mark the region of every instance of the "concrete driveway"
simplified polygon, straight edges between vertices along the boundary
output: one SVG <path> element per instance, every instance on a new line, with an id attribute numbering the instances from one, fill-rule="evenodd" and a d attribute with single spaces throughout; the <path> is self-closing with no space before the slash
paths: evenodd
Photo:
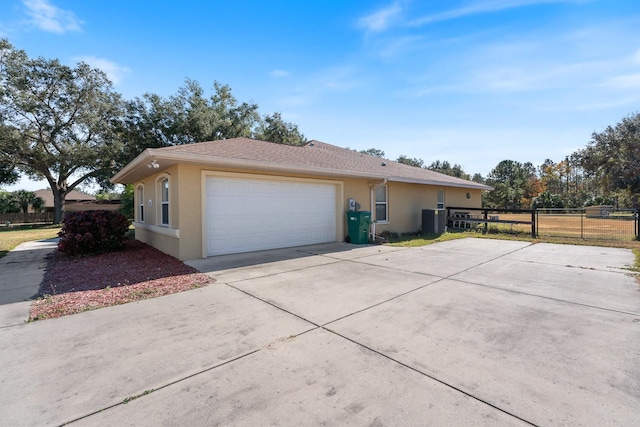
<path id="1" fill-rule="evenodd" d="M 629 250 L 474 239 L 463 239 L 413 249 L 331 244 L 219 257 L 189 263 L 219 279 L 216 284 L 188 292 L 61 318 L 0 328 L 0 418 L 5 425 L 57 425 L 72 421 L 76 425 L 517 425 L 640 425 L 640 295 L 638 284 L 627 268 L 635 261 Z"/>
<path id="2" fill-rule="evenodd" d="M 28 318 L 31 303 L 29 299 L 38 296 L 40 285 L 43 279 L 47 262 L 45 257 L 56 249 L 58 238 L 53 239 L 27 242 L 21 244 L 0 259 L 0 328 L 22 323 Z"/>

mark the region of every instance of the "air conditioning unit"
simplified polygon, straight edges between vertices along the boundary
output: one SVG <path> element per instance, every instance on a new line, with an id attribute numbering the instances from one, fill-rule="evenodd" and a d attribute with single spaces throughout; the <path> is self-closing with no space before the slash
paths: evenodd
<path id="1" fill-rule="evenodd" d="M 431 234 L 443 234 L 446 230 L 446 213 L 444 209 L 423 209 L 422 212 L 422 235 Z"/>

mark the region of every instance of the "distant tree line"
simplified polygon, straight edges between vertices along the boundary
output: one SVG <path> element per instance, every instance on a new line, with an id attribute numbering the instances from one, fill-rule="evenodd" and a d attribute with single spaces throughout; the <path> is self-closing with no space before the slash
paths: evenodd
<path id="1" fill-rule="evenodd" d="M 425 167 L 425 163 L 422 159 L 416 158 L 411 158 L 405 155 L 401 155 L 394 161 L 407 165 L 431 170 L 448 175 L 468 180 L 472 179 L 469 174 L 465 173 L 461 166 L 457 164 L 452 165 L 447 161 L 443 161 L 437 160 Z M 369 148 L 371 149 L 361 150 L 360 153 L 372 155 L 377 157 L 384 158 L 385 154 L 383 150 L 375 148 Z"/>
<path id="2" fill-rule="evenodd" d="M 612 205 L 618 208 L 640 208 L 640 114 L 637 113 L 624 118 L 614 126 L 610 126 L 601 132 L 594 132 L 586 147 L 577 151 L 557 162 L 547 158 L 541 165 L 535 166 L 530 162 L 522 163 L 511 160 L 503 160 L 496 165 L 486 177 L 476 173 L 472 176 L 464 171 L 460 165 L 438 160 L 427 166 L 423 160 L 402 155 L 395 161 L 412 166 L 422 168 L 492 186 L 495 190 L 483 193 L 483 206 L 488 207 L 516 209 L 543 208 L 573 208 L 604 204 Z M 360 152 L 384 158 L 384 151 L 374 148 Z"/>
<path id="3" fill-rule="evenodd" d="M 638 209 L 640 205 L 640 114 L 634 114 L 624 118 L 614 126 L 610 126 L 601 132 L 594 132 L 586 147 L 577 151 L 557 162 L 547 159 L 537 167 L 528 162 L 523 164 L 509 160 L 502 161 L 491 171 L 484 181 L 488 185 L 494 186 L 495 190 L 485 194 L 483 202 L 486 206 L 514 208 L 573 208 L 603 204 L 612 205 L 617 208 L 629 208 Z"/>

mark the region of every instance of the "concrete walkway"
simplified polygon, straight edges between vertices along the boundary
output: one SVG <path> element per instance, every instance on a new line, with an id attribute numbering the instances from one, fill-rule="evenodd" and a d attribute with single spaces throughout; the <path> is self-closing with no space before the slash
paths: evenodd
<path id="1" fill-rule="evenodd" d="M 52 425 L 123 426 L 194 425 L 499 425 L 640 425 L 640 294 L 635 277 L 626 269 L 635 261 L 631 250 L 539 244 L 479 239 L 465 239 L 416 248 L 331 244 L 210 258 L 189 263 L 219 279 L 213 285 L 174 295 L 0 329 L 0 420 L 10 426 Z"/>
<path id="2" fill-rule="evenodd" d="M 46 265 L 46 257 L 56 249 L 58 239 L 49 239 L 22 243 L 0 259 L 0 328 L 25 322 L 28 318 L 31 304 L 29 300 L 38 294 L 40 285 L 44 277 Z"/>

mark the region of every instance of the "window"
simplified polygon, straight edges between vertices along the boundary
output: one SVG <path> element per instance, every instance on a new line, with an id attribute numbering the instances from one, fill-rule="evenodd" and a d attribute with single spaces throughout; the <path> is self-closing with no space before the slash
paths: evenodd
<path id="1" fill-rule="evenodd" d="M 437 209 L 443 209 L 445 208 L 444 195 L 444 191 L 443 189 L 439 189 L 437 192 Z"/>
<path id="2" fill-rule="evenodd" d="M 137 186 L 137 193 L 136 195 L 138 203 L 139 208 L 138 209 L 138 221 L 140 222 L 144 222 L 144 203 L 145 205 L 144 198 L 144 190 L 143 186 L 139 186 L 138 188 Z"/>
<path id="3" fill-rule="evenodd" d="M 381 222 L 383 223 L 388 222 L 388 213 L 387 190 L 387 185 L 382 185 L 375 188 L 375 218 L 376 222 Z"/>
<path id="4" fill-rule="evenodd" d="M 169 225 L 169 182 L 167 178 L 166 178 L 161 181 L 161 225 Z"/>

